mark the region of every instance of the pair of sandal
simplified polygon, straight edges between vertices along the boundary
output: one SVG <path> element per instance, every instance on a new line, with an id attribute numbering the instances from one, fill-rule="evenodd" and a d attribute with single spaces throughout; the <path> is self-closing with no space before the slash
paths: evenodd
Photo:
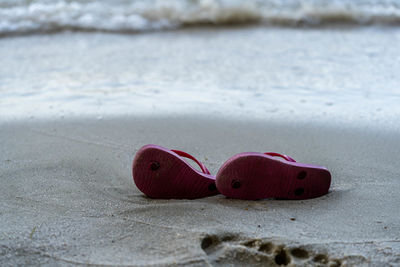
<path id="1" fill-rule="evenodd" d="M 222 165 L 216 176 L 211 175 L 207 168 L 195 158 L 187 153 L 176 150 L 171 150 L 155 145 L 146 145 L 139 150 L 134 158 L 132 174 L 136 185 L 147 197 L 166 199 L 193 199 L 211 196 L 221 193 L 227 197 L 234 198 L 252 200 L 269 198 L 292 199 L 300 200 L 318 197 L 328 193 L 331 181 L 331 173 L 324 167 L 298 163 L 290 157 L 276 153 L 241 153 L 232 157 Z M 199 165 L 201 171 L 199 171 L 186 162 L 183 157 L 191 159 Z"/>

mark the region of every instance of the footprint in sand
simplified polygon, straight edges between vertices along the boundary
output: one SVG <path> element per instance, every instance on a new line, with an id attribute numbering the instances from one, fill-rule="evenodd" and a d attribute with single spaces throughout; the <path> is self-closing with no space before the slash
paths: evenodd
<path id="1" fill-rule="evenodd" d="M 258 239 L 252 239 L 244 238 L 238 235 L 232 234 L 223 234 L 221 235 L 208 235 L 202 238 L 200 245 L 207 256 L 210 263 L 214 266 L 222 266 L 227 265 L 240 266 L 243 264 L 250 266 L 305 266 L 322 266 L 337 267 L 343 265 L 343 260 L 332 258 L 329 255 L 318 253 L 314 251 L 300 246 L 298 247 L 287 246 L 274 241 Z"/>

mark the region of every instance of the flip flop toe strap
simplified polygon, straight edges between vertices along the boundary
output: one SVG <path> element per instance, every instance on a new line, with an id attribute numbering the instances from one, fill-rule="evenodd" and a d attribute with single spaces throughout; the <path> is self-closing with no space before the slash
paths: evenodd
<path id="1" fill-rule="evenodd" d="M 294 159 L 289 156 L 286 155 L 273 152 L 267 152 L 263 154 L 265 154 L 271 156 L 281 157 L 282 158 L 290 162 L 297 162 Z"/>
<path id="2" fill-rule="evenodd" d="M 189 154 L 185 152 L 177 150 L 170 150 L 172 151 L 179 155 L 179 156 L 188 158 L 192 160 L 198 164 L 201 169 L 203 173 L 208 174 L 210 174 L 209 170 L 207 169 L 203 163 L 199 162 L 196 158 Z"/>

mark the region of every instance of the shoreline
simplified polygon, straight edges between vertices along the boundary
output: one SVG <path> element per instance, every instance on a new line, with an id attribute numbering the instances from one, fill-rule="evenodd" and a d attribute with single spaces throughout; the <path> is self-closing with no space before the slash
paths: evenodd
<path id="1" fill-rule="evenodd" d="M 391 44 L 400 38 L 400 31 L 394 28 L 387 30 L 366 29 L 345 31 L 339 30 L 311 30 L 267 29 L 255 27 L 228 29 L 195 29 L 137 35 L 125 35 L 98 33 L 68 33 L 0 39 L 0 55 L 4 63 L 0 68 L 1 78 L 0 122 L 26 119 L 32 117 L 36 119 L 78 119 L 87 117 L 110 118 L 117 116 L 178 116 L 184 114 L 191 116 L 196 114 L 221 118 L 250 120 L 254 119 L 323 124 L 330 122 L 341 125 L 370 128 L 386 128 L 391 131 L 400 131 L 398 102 L 399 96 L 396 90 L 400 85 L 396 78 L 400 65 L 394 59 L 397 55 L 397 48 Z"/>
<path id="2" fill-rule="evenodd" d="M 400 22 L 390 23 L 379 23 L 369 22 L 358 24 L 342 22 L 338 21 L 333 23 L 321 24 L 316 25 L 298 22 L 298 24 L 279 25 L 258 23 L 251 22 L 234 24 L 217 24 L 209 23 L 194 25 L 189 24 L 176 28 L 157 29 L 132 31 L 123 31 L 101 30 L 83 29 L 67 28 L 47 31 L 45 30 L 30 32 L 0 33 L 0 39 L 18 38 L 40 36 L 52 36 L 68 34 L 94 34 L 117 35 L 128 36 L 147 35 L 167 33 L 191 32 L 195 31 L 199 32 L 204 31 L 208 32 L 217 31 L 242 30 L 251 29 L 278 30 L 312 31 L 324 30 L 343 31 L 366 30 L 397 30 L 400 24 Z"/>

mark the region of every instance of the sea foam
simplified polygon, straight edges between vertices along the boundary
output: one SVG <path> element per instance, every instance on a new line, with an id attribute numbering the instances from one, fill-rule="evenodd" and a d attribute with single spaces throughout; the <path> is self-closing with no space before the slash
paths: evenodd
<path id="1" fill-rule="evenodd" d="M 254 23 L 271 26 L 321 26 L 340 23 L 355 25 L 375 24 L 392 25 L 400 24 L 400 3 L 395 0 L 358 0 L 354 1 L 338 0 L 329 1 L 299 0 L 282 1 L 274 0 L 225 1 L 211 0 L 176 0 L 158 1 L 154 0 L 144 1 L 111 1 L 105 0 L 99 1 L 77 0 L 38 0 L 34 1 L 22 0 L 0 0 L 0 35 L 43 32 L 54 32 L 66 30 L 90 31 L 127 32 L 137 32 L 179 28 L 180 27 L 202 25 L 212 25 L 243 24 Z"/>

